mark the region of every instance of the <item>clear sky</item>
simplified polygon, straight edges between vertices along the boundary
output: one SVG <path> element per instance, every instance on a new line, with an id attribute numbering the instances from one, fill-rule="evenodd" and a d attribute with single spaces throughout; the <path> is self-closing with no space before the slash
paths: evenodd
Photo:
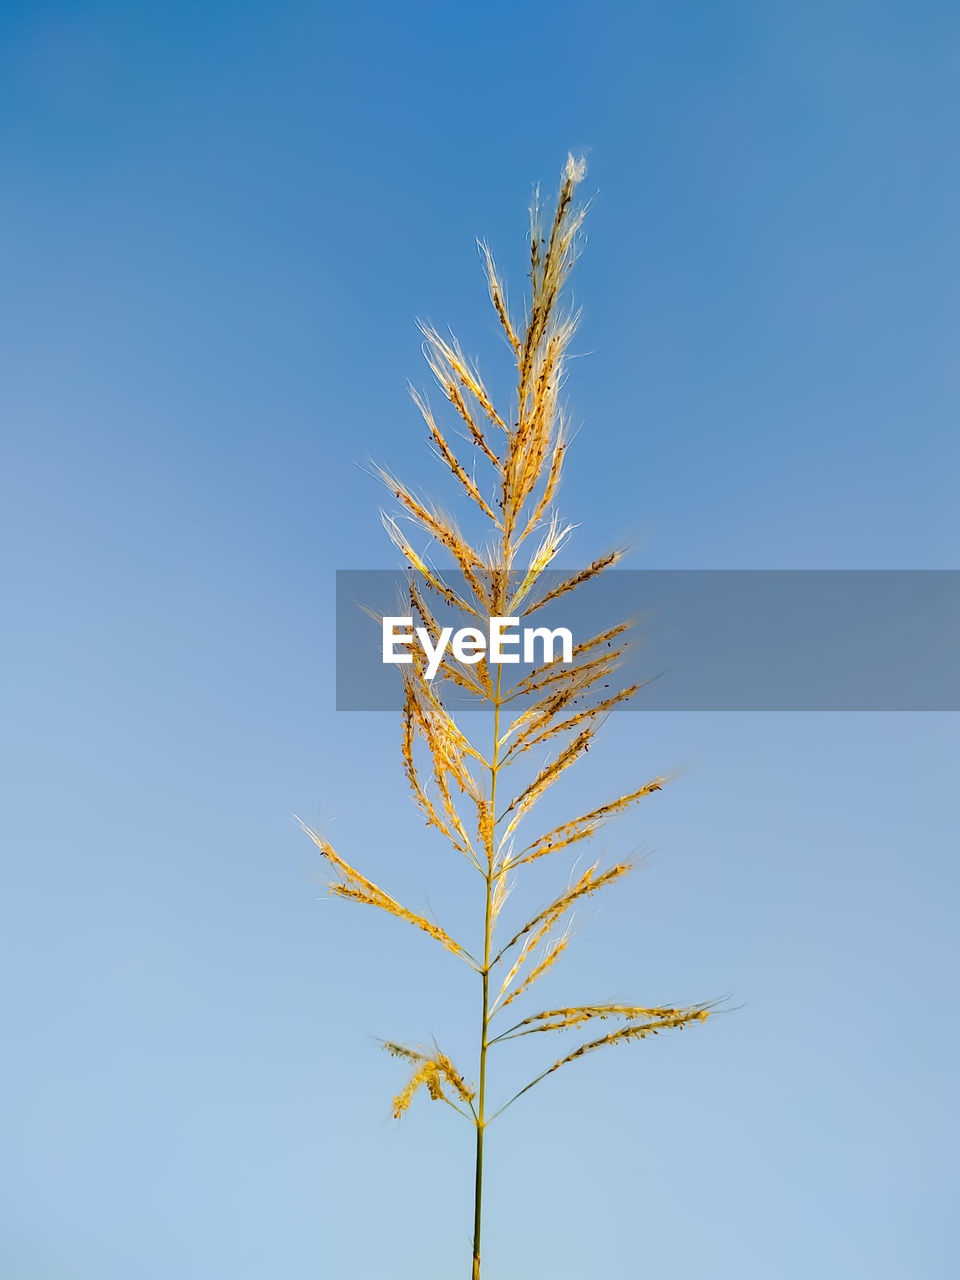
<path id="1" fill-rule="evenodd" d="M 396 1125 L 388 1101 L 405 1077 L 369 1037 L 438 1040 L 467 1062 L 477 1011 L 471 975 L 419 933 L 324 896 L 322 869 L 289 815 L 298 811 L 390 891 L 465 931 L 479 927 L 462 903 L 476 884 L 424 830 L 403 790 L 396 715 L 333 712 L 333 570 L 396 565 L 376 516 L 383 495 L 361 467 L 370 454 L 428 488 L 436 475 L 405 380 L 426 385 L 414 317 L 452 325 L 497 383 L 506 373 L 473 242 L 486 235 L 519 297 L 531 183 L 553 189 L 568 148 L 588 156 L 589 236 L 573 282 L 585 315 L 568 388 L 577 434 L 562 495 L 574 563 L 632 537 L 635 568 L 937 568 L 957 566 L 960 14 L 950 2 L 395 4 L 7 1 L 0 10 L 0 229 L 4 567 L 3 1051 L 0 1063 L 0 1274 L 13 1280 L 313 1280 L 316 1276 L 448 1280 L 468 1268 L 473 1135 L 453 1113 L 422 1100 Z M 735 1010 L 691 1031 L 585 1059 L 548 1080 L 489 1131 L 484 1279 L 659 1276 L 680 1280 L 941 1279 L 955 1274 L 956 721 L 946 714 L 661 714 L 614 716 L 569 794 L 592 802 L 681 765 L 683 777 L 609 832 L 608 854 L 651 854 L 621 894 L 580 914 L 577 945 L 542 988 L 544 998 L 692 1001 L 730 994 Z M 553 1057 L 540 1045 L 491 1067 L 495 1095 Z"/>

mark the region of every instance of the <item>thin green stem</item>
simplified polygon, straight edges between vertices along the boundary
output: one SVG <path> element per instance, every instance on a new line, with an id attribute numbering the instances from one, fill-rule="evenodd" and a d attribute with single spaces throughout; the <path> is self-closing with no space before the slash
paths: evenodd
<path id="1" fill-rule="evenodd" d="M 484 958 L 482 971 L 482 1009 L 480 1061 L 476 1116 L 476 1162 L 472 1280 L 479 1280 L 483 1174 L 483 1147 L 485 1126 L 484 1113 L 489 1017 L 489 987 L 493 886 L 493 872 L 495 855 L 492 817 L 495 813 L 497 779 L 499 767 L 499 729 L 502 667 L 497 672 L 496 690 L 494 701 L 494 741 L 492 762 L 489 766 L 491 778 L 491 794 L 490 803 L 491 825 L 486 835 L 487 853 L 486 891 L 484 935 Z"/>

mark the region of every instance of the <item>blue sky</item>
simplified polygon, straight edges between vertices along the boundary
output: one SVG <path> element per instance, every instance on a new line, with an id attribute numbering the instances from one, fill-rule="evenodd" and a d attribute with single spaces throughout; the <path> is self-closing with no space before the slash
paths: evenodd
<path id="1" fill-rule="evenodd" d="M 333 712 L 333 570 L 392 566 L 368 454 L 428 487 L 435 473 L 405 381 L 426 385 L 414 317 L 451 325 L 497 382 L 507 376 L 473 241 L 486 236 L 519 297 L 531 184 L 553 187 L 568 148 L 586 153 L 592 206 L 573 293 L 585 312 L 568 393 L 578 432 L 561 496 L 579 561 L 628 536 L 637 568 L 943 568 L 956 566 L 959 17 L 948 3 L 439 5 L 13 3 L 0 14 L 3 513 L 6 546 L 4 1009 L 0 1270 L 18 1280 L 188 1280 L 462 1274 L 468 1264 L 472 1133 L 424 1102 L 396 1126 L 388 1105 L 403 1076 L 368 1036 L 439 1040 L 467 1059 L 476 995 L 454 961 L 399 925 L 324 898 L 322 871 L 289 815 L 298 811 L 399 897 L 471 929 L 463 898 L 472 884 L 423 831 L 403 791 L 396 716 Z M 614 717 L 571 792 L 589 802 L 681 765 L 683 778 L 609 833 L 608 852 L 651 854 L 619 899 L 580 916 L 576 949 L 550 980 L 550 997 L 692 1000 L 730 994 L 738 1009 L 690 1032 L 586 1060 L 553 1077 L 490 1130 L 485 1280 L 526 1276 L 945 1277 L 957 1268 L 948 1208 L 955 1157 L 953 996 L 957 730 L 949 715 L 659 714 Z M 496 1083 L 523 1075 L 523 1053 Z"/>

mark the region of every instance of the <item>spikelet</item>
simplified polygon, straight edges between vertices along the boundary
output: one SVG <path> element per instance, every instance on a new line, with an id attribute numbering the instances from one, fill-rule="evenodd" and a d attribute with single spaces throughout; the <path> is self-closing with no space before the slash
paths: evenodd
<path id="1" fill-rule="evenodd" d="M 573 315 L 557 323 L 550 333 L 543 352 L 537 359 L 532 381 L 533 387 L 530 402 L 519 423 L 509 465 L 513 466 L 513 477 L 518 512 L 536 488 L 561 419 L 559 413 L 559 394 L 564 378 L 564 353 L 578 325 L 580 315 Z"/>
<path id="2" fill-rule="evenodd" d="M 595 661 L 589 660 L 574 667 L 557 669 L 552 667 L 542 668 L 542 686 L 519 688 L 521 696 L 529 697 L 539 693 L 543 696 L 531 703 L 513 720 L 500 742 L 504 743 L 523 728 L 523 737 L 528 730 L 549 722 L 575 698 L 586 692 L 594 682 Z"/>
<path id="3" fill-rule="evenodd" d="M 631 698 L 643 685 L 637 684 L 626 688 L 585 708 L 563 721 L 557 721 L 556 717 L 571 704 L 582 701 L 585 693 L 605 673 L 588 672 L 581 682 L 574 681 L 553 689 L 547 695 L 514 720 L 500 741 L 501 747 L 517 734 L 504 760 L 508 761 L 516 754 L 572 729 L 587 720 L 591 720 L 610 711 L 618 704 Z"/>
<path id="4" fill-rule="evenodd" d="M 566 769 L 588 750 L 595 730 L 591 727 L 584 729 L 566 746 L 553 761 L 541 769 L 533 781 L 511 802 L 505 813 L 513 812 L 514 816 L 506 830 L 505 835 L 509 836 L 540 796 L 560 775 Z"/>
<path id="5" fill-rule="evenodd" d="M 490 916 L 492 929 L 495 925 L 504 904 L 510 892 L 507 876 L 509 868 L 505 859 L 496 872 L 494 877 Z"/>
<path id="6" fill-rule="evenodd" d="M 478 840 L 479 846 L 486 851 L 488 866 L 488 872 L 492 871 L 494 856 L 494 815 L 489 801 L 484 797 L 477 803 L 477 818 Z"/>
<path id="7" fill-rule="evenodd" d="M 573 684 L 564 688 L 550 691 L 546 696 L 530 706 L 512 721 L 509 727 L 499 740 L 497 748 L 501 749 L 514 738 L 510 751 L 514 752 L 522 748 L 528 739 L 552 721 L 577 695 L 577 688 Z"/>
<path id="8" fill-rule="evenodd" d="M 590 565 L 558 584 L 533 603 L 528 606 L 526 613 L 528 615 L 550 602 L 576 589 L 614 565 L 622 558 L 624 553 L 618 549 L 595 559 Z"/>
<path id="9" fill-rule="evenodd" d="M 595 875 L 598 864 L 587 869 L 576 883 L 525 924 L 498 953 L 497 960 L 522 938 L 532 933 L 534 942 L 544 935 L 577 901 L 592 894 L 623 877 L 633 868 L 631 863 L 616 864 L 599 875 Z"/>
<path id="10" fill-rule="evenodd" d="M 612 641 L 630 629 L 631 623 L 622 623 L 609 629 L 574 647 L 571 655 L 574 661 L 596 648 L 604 644 L 612 651 Z M 519 683 L 513 696 L 529 691 L 528 686 L 531 682 L 535 683 L 546 676 L 557 673 L 561 656 L 558 654 L 542 666 L 534 669 Z M 615 651 L 619 656 L 625 649 L 621 647 Z"/>
<path id="11" fill-rule="evenodd" d="M 552 1065 L 548 1070 L 547 1074 L 588 1053 L 603 1047 L 636 1039 L 642 1039 L 649 1035 L 656 1035 L 663 1029 L 681 1029 L 695 1022 L 704 1022 L 709 1015 L 709 1010 L 700 1007 L 685 1011 L 671 1011 L 664 1017 L 628 1026 L 580 1046 L 574 1051 Z"/>
<path id="12" fill-rule="evenodd" d="M 463 538 L 453 521 L 414 495 L 411 491 L 384 468 L 376 466 L 375 471 L 383 482 L 406 508 L 410 517 L 422 525 L 429 534 L 452 552 L 457 559 L 472 568 L 481 567 L 482 561 L 476 552 Z"/>
<path id="13" fill-rule="evenodd" d="M 366 905 L 375 906 L 413 925 L 438 941 L 448 950 L 473 964 L 467 952 L 438 925 L 404 907 L 354 868 L 338 855 L 329 842 L 297 818 L 297 822 L 310 837 L 341 877 L 340 881 L 329 885 L 329 891 L 333 894 L 348 898 Z"/>
<path id="14" fill-rule="evenodd" d="M 548 491 L 524 525 L 519 541 L 534 527 L 555 492 L 564 450 L 555 446 L 562 433 L 558 421 L 557 399 L 563 376 L 563 354 L 577 325 L 577 316 L 556 317 L 555 306 L 573 260 L 575 239 L 584 213 L 572 206 L 573 191 L 585 171 L 578 161 L 567 168 L 545 254 L 543 254 L 539 203 L 537 198 L 531 211 L 531 279 L 533 287 L 530 316 L 523 340 L 511 342 L 517 357 L 518 376 L 517 397 L 518 415 L 504 467 L 500 504 L 505 542 L 509 543 L 519 523 L 523 507 L 536 488 L 548 456 L 551 460 L 546 487 Z M 491 285 L 491 295 L 499 312 L 497 300 Z"/>
<path id="15" fill-rule="evenodd" d="M 493 1011 L 497 1007 L 525 961 L 535 941 L 535 936 L 527 936 L 513 965 L 504 978 L 493 1006 Z M 495 958 L 498 963 L 503 952 Z"/>
<path id="16" fill-rule="evenodd" d="M 554 559 L 565 543 L 573 527 L 572 525 L 561 526 L 560 521 L 554 516 L 540 544 L 532 555 L 523 579 L 507 605 L 507 612 L 513 615 L 540 575 Z"/>
<path id="17" fill-rule="evenodd" d="M 475 1095 L 474 1090 L 468 1087 L 450 1059 L 435 1046 L 435 1053 L 433 1057 L 395 1042 L 383 1041 L 383 1048 L 392 1056 L 408 1060 L 416 1064 L 416 1069 L 401 1092 L 393 1100 L 393 1118 L 400 1118 L 406 1111 L 419 1088 L 426 1086 L 431 1100 L 449 1101 L 443 1090 L 444 1080 L 453 1089 L 463 1102 L 471 1103 Z"/>
<path id="18" fill-rule="evenodd" d="M 499 457 L 490 446 L 484 434 L 470 410 L 459 385 L 452 377 L 444 376 L 435 369 L 439 384 L 444 393 L 463 421 L 475 445 L 492 465 L 498 473 L 502 473 L 503 465 Z"/>
<path id="19" fill-rule="evenodd" d="M 613 1004 L 568 1007 L 541 1012 L 523 1019 L 498 1037 L 498 1040 L 514 1039 L 519 1036 L 543 1032 L 564 1030 L 581 1025 L 592 1020 L 604 1020 L 611 1018 L 633 1022 L 671 1022 L 701 1020 L 708 1015 L 708 1005 L 696 1005 L 683 1010 L 669 1007 L 648 1007 Z"/>
<path id="20" fill-rule="evenodd" d="M 381 1042 L 384 1050 L 391 1056 L 408 1060 L 414 1062 L 423 1062 L 428 1060 L 428 1057 L 420 1051 L 398 1043 L 387 1040 Z"/>
<path id="21" fill-rule="evenodd" d="M 423 654 L 414 650 L 409 670 L 405 673 L 408 689 L 414 692 L 414 697 L 423 714 L 432 721 L 435 730 L 447 751 L 460 762 L 469 757 L 488 767 L 485 757 L 470 741 L 457 724 L 435 691 L 432 682 L 426 679 Z M 479 798 L 479 793 L 473 780 L 462 781 L 458 777 L 461 787 L 475 798 Z"/>
<path id="22" fill-rule="evenodd" d="M 428 364 L 440 384 L 445 390 L 449 383 L 459 383 L 479 404 L 490 421 L 506 432 L 506 424 L 495 408 L 476 368 L 467 361 L 457 341 L 446 342 L 431 325 L 418 324 L 424 339 L 424 353 Z"/>
<path id="23" fill-rule="evenodd" d="M 436 1047 L 436 1064 L 442 1075 L 453 1088 L 463 1102 L 470 1103 L 476 1095 L 474 1089 L 466 1085 L 463 1078 L 450 1059 Z"/>
<path id="24" fill-rule="evenodd" d="M 573 658 L 577 658 L 596 647 L 605 643 L 610 646 L 611 642 L 630 629 L 631 623 L 625 622 L 614 626 L 575 646 L 572 652 Z"/>
<path id="25" fill-rule="evenodd" d="M 478 246 L 484 259 L 484 264 L 490 297 L 501 323 L 508 341 L 515 354 L 520 355 L 520 343 L 510 319 L 505 288 L 496 269 L 492 255 L 486 242 L 478 239 Z"/>
<path id="26" fill-rule="evenodd" d="M 608 1035 L 582 1045 L 571 1053 L 558 1060 L 537 1076 L 509 1100 L 496 1116 L 553 1072 L 588 1053 L 607 1046 L 658 1034 L 663 1029 L 682 1029 L 696 1022 L 704 1022 L 709 1015 L 708 1006 L 700 1005 L 687 1010 L 675 1011 L 665 1011 L 665 1016 L 625 1027 Z M 507 1034 L 498 1038 L 505 1040 L 513 1037 Z"/>
<path id="27" fill-rule="evenodd" d="M 467 840 L 462 841 L 455 836 L 437 813 L 435 806 L 421 784 L 414 760 L 414 718 L 409 698 L 405 702 L 403 718 L 402 751 L 403 768 L 417 803 L 426 816 L 428 826 L 436 826 L 457 850 L 471 857 L 472 851 Z"/>
<path id="28" fill-rule="evenodd" d="M 450 790 L 447 776 L 452 776 L 461 788 L 479 803 L 482 799 L 479 790 L 463 763 L 458 751 L 456 741 L 444 735 L 435 717 L 428 714 L 419 698 L 420 688 L 414 675 L 405 675 L 406 696 L 411 718 L 427 744 L 431 758 L 434 780 L 450 825 L 466 850 L 472 851 L 471 843 Z M 415 665 L 410 665 L 404 671 L 415 672 Z"/>
<path id="29" fill-rule="evenodd" d="M 609 803 L 549 831 L 526 847 L 511 865 L 518 866 L 573 843 L 590 838 L 601 824 L 622 811 L 630 805 L 655 792 L 660 791 L 669 778 L 664 776 L 655 778 L 634 792 L 628 793 Z"/>
<path id="30" fill-rule="evenodd" d="M 427 425 L 437 449 L 438 454 L 477 505 L 495 524 L 498 528 L 502 527 L 498 519 L 481 494 L 473 478 L 466 471 L 437 425 L 428 403 L 415 389 L 410 388 L 411 395 Z"/>
<path id="31" fill-rule="evenodd" d="M 442 576 L 433 569 L 419 556 L 403 533 L 395 519 L 381 511 L 381 521 L 390 539 L 407 560 L 411 568 L 421 575 L 436 593 L 449 604 L 458 608 L 464 613 L 479 617 L 480 613 L 476 607 L 463 599 L 444 582 Z"/>
<path id="32" fill-rule="evenodd" d="M 586 720 L 606 714 L 622 702 L 627 701 L 637 693 L 641 686 L 636 684 L 619 691 L 613 695 L 561 722 L 550 725 L 534 737 L 524 739 L 522 750 L 528 750 L 562 733 L 571 731 Z"/>
<path id="33" fill-rule="evenodd" d="M 501 985 L 494 1008 L 511 985 L 516 975 L 524 963 L 536 940 L 536 936 L 529 936 L 524 939 L 523 944 L 512 967 L 507 973 Z M 508 948 L 504 946 L 495 958 L 494 963 L 498 963 Z"/>
<path id="34" fill-rule="evenodd" d="M 437 674 L 448 679 L 482 699 L 493 692 L 486 660 L 469 667 L 445 653 Z M 408 580 L 408 594 L 413 614 L 418 615 L 435 643 L 442 630 L 418 587 L 416 576 L 412 574 Z M 479 678 L 473 677 L 476 671 Z"/>
<path id="35" fill-rule="evenodd" d="M 542 254 L 542 215 L 539 203 L 539 188 L 531 212 L 531 279 L 533 290 L 530 319 L 519 359 L 518 398 L 522 413 L 526 403 L 535 359 L 553 314 L 553 309 L 573 262 L 575 238 L 586 211 L 573 208 L 573 191 L 585 174 L 585 165 L 571 156 L 568 161 L 555 212 L 546 254 Z"/>
<path id="36" fill-rule="evenodd" d="M 584 691 L 601 681 L 609 679 L 620 665 L 620 659 L 628 646 L 622 645 L 568 666 L 559 666 L 554 663 L 534 671 L 517 684 L 511 696 L 511 700 L 528 696 L 545 691 L 576 686 L 579 691 Z"/>
<path id="37" fill-rule="evenodd" d="M 548 946 L 541 960 L 533 967 L 519 986 L 498 1005 L 500 1009 L 505 1008 L 554 965 L 569 944 L 570 938 L 569 928 L 559 937 L 553 940 Z M 501 993 L 506 990 L 506 983 Z"/>
<path id="38" fill-rule="evenodd" d="M 476 570 L 483 567 L 482 559 L 464 538 L 452 520 L 420 500 L 383 468 L 377 467 L 376 472 L 391 491 L 407 510 L 408 518 L 418 524 L 451 554 L 481 605 L 486 608 L 491 605 L 485 587 Z M 384 524 L 389 520 L 395 528 L 396 522 L 383 515 Z"/>
<path id="39" fill-rule="evenodd" d="M 395 1119 L 399 1119 L 406 1111 L 419 1088 L 425 1085 L 428 1090 L 431 1100 L 446 1100 L 442 1088 L 441 1074 L 433 1060 L 426 1060 L 418 1066 L 401 1092 L 393 1100 L 393 1114 Z"/>
<path id="40" fill-rule="evenodd" d="M 393 900 L 382 894 L 373 894 L 349 884 L 334 884 L 329 887 L 332 894 L 367 905 L 378 907 L 417 927 L 441 943 L 446 949 L 464 958 L 468 958 L 466 951 L 450 937 L 442 928 L 423 917 L 402 907 Z"/>
<path id="41" fill-rule="evenodd" d="M 555 495 L 558 487 L 567 446 L 567 431 L 565 419 L 559 414 L 555 436 L 552 447 L 551 462 L 542 494 L 522 531 L 516 540 L 518 544 L 524 540 L 538 524 Z"/>
<path id="42" fill-rule="evenodd" d="M 600 824 L 596 824 L 579 831 L 575 834 L 552 841 L 546 845 L 538 848 L 535 852 L 527 856 L 518 856 L 510 863 L 511 869 L 528 863 L 586 839 L 592 838 Z"/>

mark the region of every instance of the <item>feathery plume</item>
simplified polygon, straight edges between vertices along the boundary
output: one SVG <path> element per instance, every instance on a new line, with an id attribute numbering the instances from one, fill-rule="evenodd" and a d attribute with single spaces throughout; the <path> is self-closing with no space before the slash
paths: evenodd
<path id="1" fill-rule="evenodd" d="M 483 946 L 475 958 L 436 923 L 405 907 L 344 860 L 327 840 L 301 823 L 336 874 L 329 892 L 385 911 L 426 933 L 475 969 L 482 983 L 478 1085 L 472 1086 L 434 1041 L 433 1053 L 384 1040 L 385 1051 L 408 1064 L 412 1074 L 393 1100 L 393 1115 L 403 1116 L 420 1090 L 454 1109 L 476 1127 L 472 1280 L 479 1280 L 484 1133 L 493 1119 L 547 1075 L 597 1049 L 704 1021 L 709 1008 L 605 1004 L 563 1006 L 524 1017 L 501 1033 L 491 1036 L 491 1018 L 519 999 L 567 953 L 572 937 L 572 912 L 580 902 L 623 879 L 631 865 L 622 861 L 601 872 L 596 862 L 500 946 L 495 935 L 518 868 L 592 838 L 603 824 L 667 782 L 663 776 L 548 831 L 514 853 L 514 832 L 571 765 L 587 753 L 604 718 L 643 687 L 610 688 L 627 646 L 625 621 L 575 645 L 571 661 L 546 660 L 508 688 L 487 655 L 472 665 L 445 651 L 427 676 L 426 657 L 415 644 L 402 669 L 401 757 L 404 774 L 425 822 L 483 877 Z M 512 316 L 503 282 L 486 241 L 478 242 L 489 296 L 515 368 L 515 400 L 501 409 L 455 336 L 443 337 L 432 325 L 420 324 L 425 360 L 455 417 L 453 430 L 435 415 L 426 395 L 411 387 L 411 395 L 426 425 L 432 450 L 452 476 L 460 499 L 489 536 L 473 546 L 454 519 L 383 468 L 373 469 L 397 502 L 396 514 L 381 513 L 384 528 L 409 569 L 401 605 L 435 642 L 443 634 L 430 603 L 435 598 L 484 628 L 492 617 L 527 616 L 577 591 L 620 561 L 617 549 L 558 581 L 550 570 L 574 528 L 557 511 L 556 502 L 569 449 L 569 426 L 562 401 L 569 349 L 581 316 L 561 301 L 574 260 L 585 210 L 574 198 L 587 169 L 572 153 L 565 164 L 552 215 L 543 208 L 538 187 L 530 212 L 530 298 L 522 327 Z M 493 1046 L 522 1036 L 571 1029 L 609 1019 L 625 1024 L 559 1058 L 491 1116 L 487 1108 L 488 1052 Z M 478 708 L 491 707 L 493 728 L 489 747 L 479 747 L 446 705 L 452 684 Z M 553 756 L 505 791 L 505 774 L 548 743 Z M 490 979 L 513 948 L 513 962 L 493 999 Z"/>

